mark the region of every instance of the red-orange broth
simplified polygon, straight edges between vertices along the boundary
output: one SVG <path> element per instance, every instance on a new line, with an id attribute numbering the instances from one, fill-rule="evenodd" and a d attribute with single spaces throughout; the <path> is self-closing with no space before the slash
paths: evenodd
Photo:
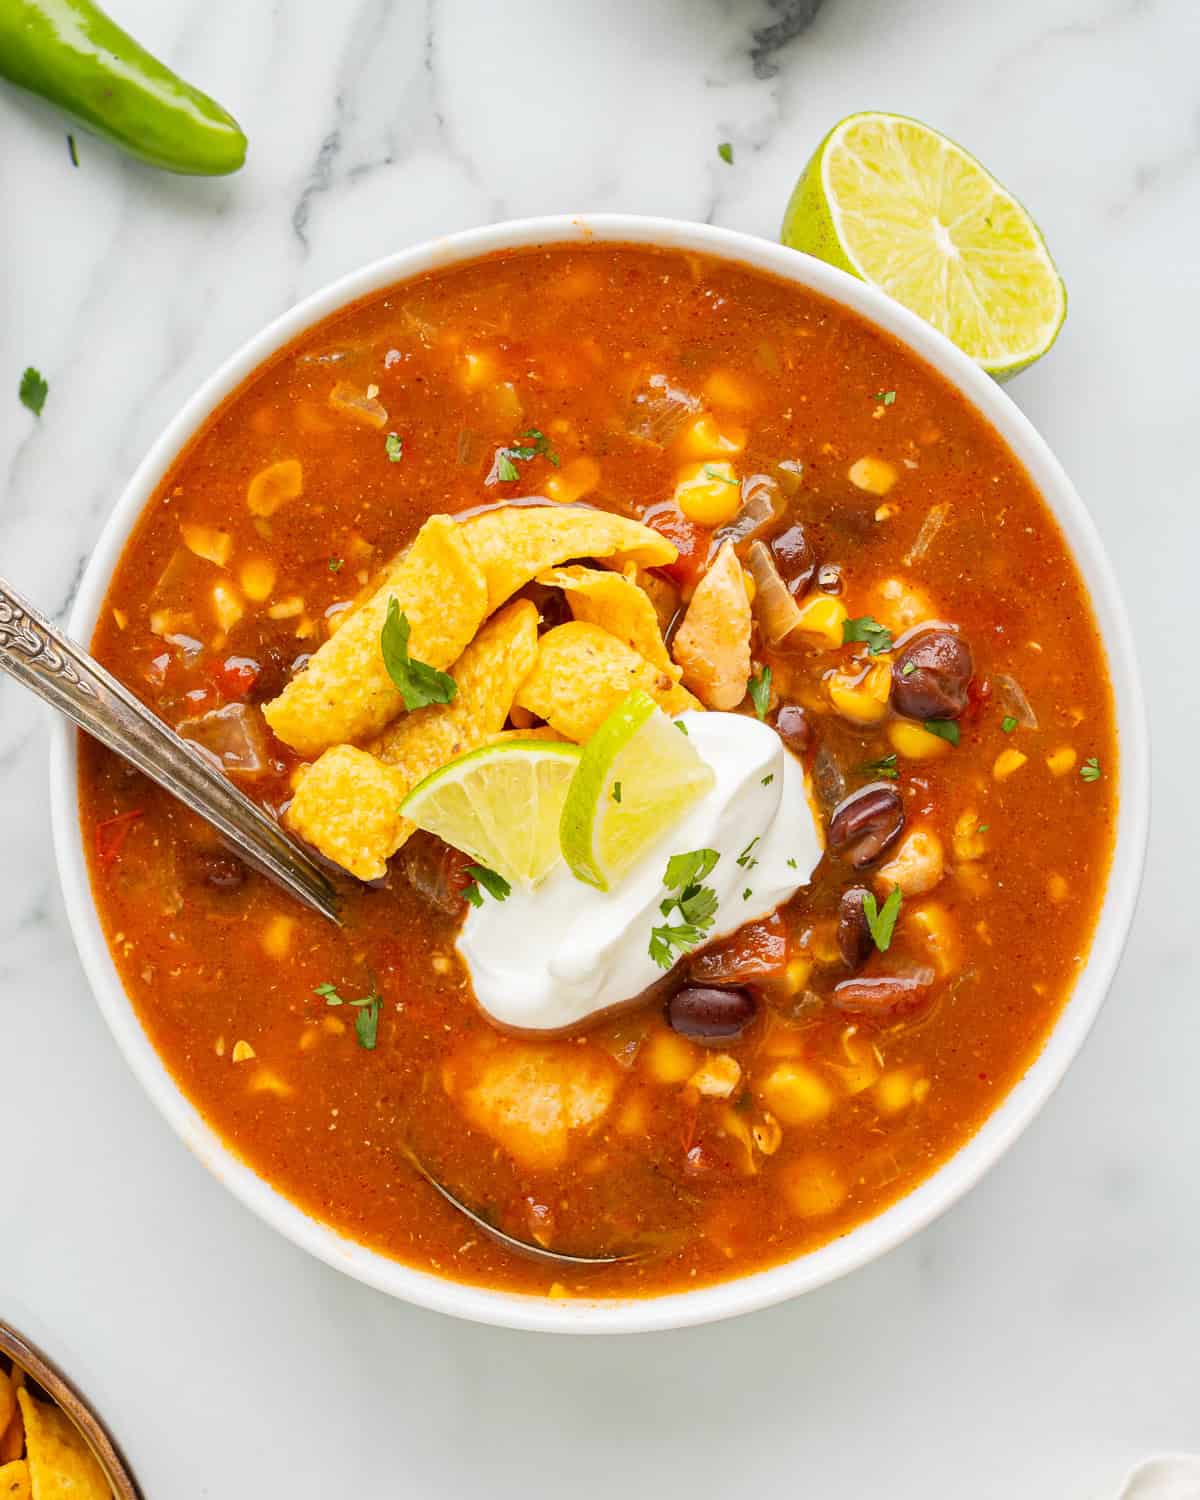
<path id="1" fill-rule="evenodd" d="M 770 650 L 756 628 L 753 664 L 774 674 L 769 723 L 789 704 L 803 710 L 806 763 L 841 792 L 877 779 L 900 793 L 908 828 L 931 835 L 940 858 L 905 896 L 891 949 L 870 954 L 861 973 L 933 972 L 917 1006 L 863 1014 L 835 1003 L 851 972 L 837 941 L 838 902 L 847 886 L 873 876 L 828 853 L 813 880 L 771 920 L 725 944 L 724 983 L 744 975 L 746 953 L 770 950 L 754 1024 L 720 1051 L 735 1060 L 741 1081 L 725 1098 L 702 1094 L 690 1081 L 711 1051 L 666 1026 L 661 996 L 570 1038 L 547 1042 L 542 1056 L 587 1057 L 609 1078 L 610 1102 L 549 1167 L 522 1166 L 447 1090 L 449 1072 L 507 1045 L 475 1008 L 454 944 L 462 900 L 441 911 L 410 883 L 398 856 L 380 889 L 347 882 L 345 930 L 337 932 L 232 860 L 195 818 L 105 750 L 83 741 L 79 788 L 94 891 L 111 949 L 142 1023 L 181 1088 L 238 1154 L 283 1194 L 345 1235 L 417 1267 L 470 1283 L 562 1295 L 649 1295 L 737 1276 L 821 1246 L 908 1192 L 973 1133 L 1037 1055 L 1083 961 L 1103 894 L 1113 839 L 1117 747 L 1102 642 L 1062 535 L 1023 471 L 985 421 L 931 368 L 855 315 L 806 290 L 733 263 L 646 248 L 596 246 L 503 253 L 394 286 L 322 322 L 265 363 L 211 418 L 172 467 L 130 536 L 91 643 L 98 657 L 169 723 L 268 699 L 428 515 L 553 490 L 580 503 L 647 518 L 681 544 L 681 562 L 664 575 L 683 606 L 702 572 L 710 537 L 674 505 L 681 441 L 670 408 L 659 431 L 644 424 L 646 394 L 678 391 L 741 447 L 728 457 L 738 481 L 794 460 L 769 546 L 799 523 L 814 571 L 800 578 L 786 542 L 773 553 L 798 599 L 824 586 L 857 619 L 950 622 L 969 643 L 974 665 L 957 744 L 928 753 L 921 726 L 854 722 L 829 702 L 830 673 L 869 671 L 867 645 Z M 408 1165 L 411 1146 L 452 1189 L 514 1235 L 577 1253 L 645 1252 L 628 1264 L 562 1274 L 505 1251 L 447 1207 Z M 235 779 L 272 813 L 287 806 L 297 757 L 267 735 L 260 773 Z M 303 469 L 303 491 L 269 517 L 249 513 L 246 491 L 263 468 L 293 458 Z M 487 487 L 497 450 L 536 426 L 561 461 L 522 460 L 519 483 Z M 329 983 L 347 998 L 380 995 L 375 1049 L 361 1046 L 353 1013 L 313 992 Z M 383 426 L 350 418 L 330 393 L 340 384 L 386 412 Z M 211 531 L 227 537 L 207 559 L 188 546 Z"/>

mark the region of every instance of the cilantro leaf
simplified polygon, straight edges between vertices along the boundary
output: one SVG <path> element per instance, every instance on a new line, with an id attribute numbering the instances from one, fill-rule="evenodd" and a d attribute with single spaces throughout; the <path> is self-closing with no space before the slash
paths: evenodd
<path id="1" fill-rule="evenodd" d="M 497 901 L 504 901 L 511 895 L 511 884 L 496 872 L 482 865 L 472 864 L 467 867 L 467 873 L 472 876 L 476 887 L 481 887 Z"/>
<path id="2" fill-rule="evenodd" d="M 747 687 L 757 716 L 760 720 L 764 720 L 769 707 L 772 674 L 770 666 L 764 666 L 759 674 L 749 679 Z"/>
<path id="3" fill-rule="evenodd" d="M 712 465 L 709 464 L 704 466 L 703 471 L 704 475 L 712 481 L 721 483 L 735 487 L 738 483 L 737 479 L 723 475 Z"/>
<path id="4" fill-rule="evenodd" d="M 862 763 L 858 768 L 862 773 L 893 779 L 898 778 L 897 761 L 897 755 L 893 753 L 873 761 Z"/>
<path id="5" fill-rule="evenodd" d="M 872 399 L 877 402 L 885 406 L 890 406 L 894 404 L 896 399 L 896 390 L 880 391 L 874 395 Z"/>
<path id="6" fill-rule="evenodd" d="M 477 883 L 473 882 L 466 887 L 462 893 L 465 900 L 472 906 L 476 908 L 482 907 L 483 901 L 483 897 L 481 889 Z"/>
<path id="7" fill-rule="evenodd" d="M 708 848 L 674 855 L 669 858 L 663 880 L 667 890 L 675 890 L 703 880 L 714 868 L 720 857 L 718 851 Z"/>
<path id="8" fill-rule="evenodd" d="M 613 784 L 610 795 L 615 804 L 621 804 L 621 784 L 620 780 L 616 780 Z"/>
<path id="9" fill-rule="evenodd" d="M 870 615 L 860 617 L 850 618 L 843 622 L 843 644 L 859 643 L 867 643 L 869 654 L 878 655 L 891 649 L 894 640 L 889 629 L 881 624 Z"/>
<path id="10" fill-rule="evenodd" d="M 1018 720 L 1014 717 L 1010 715 L 1005 717 L 1002 721 L 1000 726 L 1003 733 L 1008 734 L 1013 733 L 1018 726 Z"/>
<path id="11" fill-rule="evenodd" d="M 22 404 L 36 416 L 40 416 L 48 394 L 48 383 L 35 367 L 27 367 L 23 373 L 19 387 L 19 398 Z"/>
<path id="12" fill-rule="evenodd" d="M 496 454 L 492 472 L 488 477 L 489 482 L 513 482 L 519 478 L 519 472 L 510 455 L 510 451 L 505 449 L 499 449 Z"/>
<path id="13" fill-rule="evenodd" d="M 358 1007 L 355 1019 L 356 1036 L 360 1046 L 365 1050 L 374 1050 L 376 1046 L 379 1014 L 382 1002 L 378 995 L 372 994 L 350 1003 Z"/>
<path id="14" fill-rule="evenodd" d="M 717 148 L 717 153 L 721 160 L 728 164 L 733 164 L 734 158 L 734 153 L 732 143 L 728 142 L 721 142 Z"/>
<path id="15" fill-rule="evenodd" d="M 958 746 L 960 741 L 960 734 L 959 727 L 956 721 L 951 719 L 930 719 L 923 721 L 922 726 L 926 731 L 949 742 L 952 746 Z"/>
<path id="16" fill-rule="evenodd" d="M 670 856 L 662 881 L 669 892 L 676 891 L 676 895 L 668 894 L 660 903 L 660 911 L 664 918 L 670 918 L 674 910 L 682 920 L 673 923 L 669 921 L 651 928 L 649 953 L 656 964 L 665 969 L 671 968 L 677 957 L 699 945 L 703 940 L 714 919 L 718 903 L 716 891 L 700 883 L 720 859 L 718 852 L 712 849 L 702 849 Z"/>
<path id="17" fill-rule="evenodd" d="M 328 562 L 328 570 L 332 573 L 338 573 L 344 565 L 344 559 L 335 557 L 331 557 Z"/>
<path id="18" fill-rule="evenodd" d="M 689 736 L 689 732 L 686 724 L 678 720 L 673 720 L 674 727 L 686 736 Z"/>
<path id="19" fill-rule="evenodd" d="M 899 886 L 894 886 L 888 895 L 881 910 L 878 909 L 875 895 L 868 891 L 863 894 L 863 910 L 871 936 L 878 951 L 887 952 L 891 942 L 902 901 L 902 894 Z"/>
<path id="20" fill-rule="evenodd" d="M 79 168 L 79 161 L 75 139 L 72 133 L 67 133 L 67 140 L 70 159 L 72 164 L 75 168 Z"/>
<path id="21" fill-rule="evenodd" d="M 758 862 L 757 858 L 752 856 L 752 850 L 760 840 L 760 836 L 755 836 L 740 853 L 735 861 L 740 868 L 750 869 L 756 866 Z"/>
<path id="22" fill-rule="evenodd" d="M 314 987 L 313 993 L 326 999 L 328 1005 L 340 1005 L 344 1002 L 335 986 L 327 981 Z"/>
<path id="23" fill-rule="evenodd" d="M 765 787 L 771 785 L 774 779 L 774 773 L 769 773 L 761 779 L 761 784 Z"/>
<path id="24" fill-rule="evenodd" d="M 442 704 L 452 702 L 456 694 L 456 686 L 451 676 L 410 657 L 408 650 L 410 626 L 395 597 L 390 597 L 380 640 L 383 659 L 390 678 L 401 694 L 406 709 L 411 710 L 435 703 Z"/>
<path id="25" fill-rule="evenodd" d="M 390 432 L 385 439 L 385 452 L 390 462 L 394 463 L 400 461 L 403 456 L 403 440 L 394 432 Z"/>
<path id="26" fill-rule="evenodd" d="M 1092 783 L 1098 781 L 1103 776 L 1097 757 L 1089 757 L 1080 768 L 1080 776 L 1085 782 Z"/>
<path id="27" fill-rule="evenodd" d="M 743 900 L 748 900 L 752 893 L 752 889 L 748 887 L 743 890 L 742 894 Z"/>
<path id="28" fill-rule="evenodd" d="M 539 428 L 529 428 L 521 435 L 535 439 L 533 451 L 528 453 L 528 457 L 543 456 L 554 466 L 559 467 L 561 463 L 560 457 L 552 447 L 546 435 Z M 525 456 L 527 449 L 521 455 Z"/>

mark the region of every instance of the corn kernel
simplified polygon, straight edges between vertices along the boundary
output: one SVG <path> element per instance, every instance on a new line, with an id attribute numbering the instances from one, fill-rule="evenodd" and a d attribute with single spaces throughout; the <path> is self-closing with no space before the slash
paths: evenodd
<path id="1" fill-rule="evenodd" d="M 303 472 L 301 463 L 294 459 L 286 459 L 265 467 L 253 476 L 247 490 L 247 506 L 253 516 L 268 517 L 274 514 L 281 505 L 300 496 L 303 489 Z"/>
<path id="2" fill-rule="evenodd" d="M 891 663 L 880 661 L 869 667 L 867 671 L 835 671 L 827 680 L 826 684 L 831 704 L 842 717 L 855 724 L 867 726 L 881 722 L 887 713 L 892 680 Z"/>
<path id="3" fill-rule="evenodd" d="M 842 959 L 837 937 L 837 921 L 831 920 L 814 923 L 806 934 L 806 951 L 820 965 L 827 966 L 841 963 Z"/>
<path id="4" fill-rule="evenodd" d="M 785 969 L 785 984 L 789 995 L 797 995 L 807 987 L 813 966 L 810 960 L 804 957 L 797 956 L 789 960 Z"/>
<path id="5" fill-rule="evenodd" d="M 688 465 L 680 471 L 674 494 L 675 503 L 686 517 L 698 525 L 713 529 L 732 520 L 740 508 L 740 488 L 730 463 L 718 461 Z"/>
<path id="6" fill-rule="evenodd" d="M 1077 758 L 1076 750 L 1069 746 L 1062 746 L 1046 756 L 1046 765 L 1054 776 L 1062 776 L 1068 773 L 1074 768 Z"/>
<path id="7" fill-rule="evenodd" d="M 728 369 L 721 368 L 713 371 L 706 380 L 702 388 L 702 394 L 712 405 L 737 410 L 747 409 L 755 405 L 755 394 L 747 382 L 738 374 Z"/>
<path id="8" fill-rule="evenodd" d="M 219 1057 L 225 1056 L 226 1045 L 224 1035 L 219 1035 L 216 1040 L 214 1048 L 215 1054 Z"/>
<path id="9" fill-rule="evenodd" d="M 987 844 L 980 827 L 979 815 L 973 810 L 965 810 L 956 820 L 953 838 L 953 852 L 957 862 L 964 863 L 981 859 L 987 852 Z"/>
<path id="10" fill-rule="evenodd" d="M 616 1127 L 619 1133 L 631 1136 L 641 1136 L 646 1133 L 648 1126 L 648 1117 L 645 1098 L 639 1093 L 629 1098 L 621 1109 L 616 1121 Z"/>
<path id="11" fill-rule="evenodd" d="M 266 612 L 268 617 L 273 620 L 281 620 L 298 617 L 304 613 L 304 601 L 302 597 L 295 595 L 290 595 L 271 605 Z"/>
<path id="12" fill-rule="evenodd" d="M 244 612 L 242 604 L 235 590 L 221 581 L 214 585 L 212 594 L 214 615 L 221 630 L 228 633 L 241 618 Z"/>
<path id="13" fill-rule="evenodd" d="M 856 1026 L 848 1026 L 842 1034 L 842 1049 L 847 1060 L 845 1064 L 839 1063 L 828 1063 L 847 1095 L 856 1095 L 868 1089 L 879 1077 L 881 1066 L 874 1047 L 863 1037 L 858 1035 Z"/>
<path id="14" fill-rule="evenodd" d="M 825 1157 L 810 1155 L 800 1159 L 786 1168 L 782 1175 L 782 1185 L 786 1200 L 794 1212 L 803 1217 L 819 1217 L 833 1212 L 844 1202 L 848 1190 L 833 1164 Z"/>
<path id="15" fill-rule="evenodd" d="M 589 456 L 581 456 L 567 463 L 561 470 L 557 470 L 546 479 L 543 487 L 546 497 L 558 503 L 570 503 L 578 500 L 598 487 L 600 476 L 600 465 Z"/>
<path id="16" fill-rule="evenodd" d="M 993 764 L 992 773 L 995 781 L 1004 781 L 1017 772 L 1027 762 L 1028 756 L 1011 747 L 1002 751 L 996 758 Z"/>
<path id="17" fill-rule="evenodd" d="M 112 609 L 112 616 L 118 628 L 122 631 L 126 629 L 128 622 L 128 617 L 125 611 L 117 608 Z"/>
<path id="18" fill-rule="evenodd" d="M 937 973 L 943 977 L 955 971 L 959 967 L 960 951 L 953 920 L 944 906 L 937 902 L 929 902 L 905 914 L 906 926 L 917 935 L 922 942 Z"/>
<path id="19" fill-rule="evenodd" d="M 897 753 L 907 759 L 919 761 L 926 761 L 940 758 L 948 753 L 951 747 L 948 741 L 929 731 L 920 723 L 904 719 L 894 719 L 888 724 L 887 731 L 888 740 Z"/>
<path id="20" fill-rule="evenodd" d="M 921 1077 L 914 1082 L 912 1089 L 912 1094 L 913 1102 L 919 1104 L 923 1102 L 930 1092 L 931 1083 L 929 1077 Z"/>
<path id="21" fill-rule="evenodd" d="M 705 1059 L 700 1068 L 694 1072 L 688 1080 L 690 1085 L 703 1095 L 712 1097 L 727 1098 L 734 1092 L 741 1079 L 741 1067 L 733 1057 L 727 1054 L 718 1054 Z"/>
<path id="22" fill-rule="evenodd" d="M 240 570 L 239 576 L 242 589 L 246 596 L 254 602 L 265 602 L 270 596 L 274 588 L 276 577 L 275 565 L 267 559 L 249 559 Z"/>
<path id="23" fill-rule="evenodd" d="M 778 1064 L 761 1085 L 761 1094 L 766 1105 L 783 1124 L 796 1126 L 818 1122 L 827 1116 L 835 1102 L 833 1092 L 817 1073 L 800 1063 L 784 1063 Z"/>
<path id="24" fill-rule="evenodd" d="M 557 1300 L 568 1299 L 573 1295 L 564 1284 L 557 1281 L 551 1284 L 547 1294 L 549 1298 Z"/>
<path id="25" fill-rule="evenodd" d="M 991 882 L 988 872 L 979 863 L 969 862 L 957 866 L 954 873 L 957 879 L 970 895 L 977 898 L 984 896 L 989 891 Z"/>
<path id="26" fill-rule="evenodd" d="M 494 356 L 489 351 L 467 350 L 459 357 L 458 374 L 460 383 L 465 391 L 478 391 L 496 379 L 497 368 Z"/>
<path id="27" fill-rule="evenodd" d="M 346 1031 L 346 1024 L 338 1017 L 331 1015 L 326 1015 L 322 1020 L 323 1029 L 330 1035 L 338 1036 L 343 1035 Z"/>
<path id="28" fill-rule="evenodd" d="M 1060 873 L 1052 873 L 1047 880 L 1047 892 L 1051 900 L 1060 904 L 1066 901 L 1070 893 L 1069 883 Z"/>
<path id="29" fill-rule="evenodd" d="M 249 1083 L 250 1092 L 261 1093 L 265 1092 L 284 1097 L 290 1095 L 293 1091 L 291 1087 L 273 1071 L 261 1066 L 253 1073 Z"/>
<path id="30" fill-rule="evenodd" d="M 699 414 L 683 427 L 677 440 L 677 448 L 682 457 L 698 460 L 720 458 L 740 453 L 745 445 L 746 436 L 744 430 L 735 426 L 721 426 L 711 414 L 706 412 Z"/>
<path id="31" fill-rule="evenodd" d="M 896 1070 L 884 1073 L 873 1088 L 872 1097 L 879 1112 L 886 1115 L 896 1115 L 908 1108 L 913 1101 L 914 1081 L 910 1073 L 904 1070 Z"/>
<path id="32" fill-rule="evenodd" d="M 295 918 L 282 914 L 276 914 L 270 918 L 263 931 L 261 942 L 263 949 L 267 956 L 277 961 L 285 959 L 289 954 L 296 926 Z"/>
<path id="33" fill-rule="evenodd" d="M 179 526 L 184 544 L 193 554 L 222 568 L 226 566 L 232 549 L 232 538 L 231 534 L 203 524 L 184 522 Z"/>
<path id="34" fill-rule="evenodd" d="M 764 1155 L 773 1155 L 778 1149 L 783 1137 L 782 1127 L 772 1114 L 765 1113 L 762 1121 L 752 1127 L 752 1137 L 759 1151 Z"/>
<path id="35" fill-rule="evenodd" d="M 888 502 L 877 507 L 874 513 L 874 518 L 877 523 L 882 523 L 899 513 L 899 508 L 896 504 Z"/>
<path id="36" fill-rule="evenodd" d="M 937 618 L 939 613 L 930 595 L 918 585 L 896 577 L 888 577 L 871 589 L 868 599 L 871 613 L 896 636 L 924 621 Z"/>
<path id="37" fill-rule="evenodd" d="M 843 645 L 843 625 L 848 616 L 847 608 L 840 599 L 823 593 L 813 593 L 799 605 L 799 619 L 794 632 L 802 637 L 806 642 L 819 648 L 834 649 Z"/>
<path id="38" fill-rule="evenodd" d="M 654 1033 L 648 1038 L 640 1053 L 646 1067 L 656 1081 L 663 1084 L 683 1083 L 694 1072 L 698 1061 L 697 1049 L 677 1034 L 668 1030 L 661 1030 Z"/>
<path id="39" fill-rule="evenodd" d="M 847 476 L 852 484 L 856 487 L 870 494 L 882 497 L 892 489 L 898 479 L 898 473 L 894 466 L 879 457 L 865 456 L 856 461 L 849 470 Z"/>
<path id="40" fill-rule="evenodd" d="M 252 1046 L 244 1040 L 237 1040 L 233 1046 L 231 1056 L 233 1062 L 238 1063 L 256 1058 L 256 1053 Z"/>
<path id="41" fill-rule="evenodd" d="M 315 1026 L 306 1026 L 299 1038 L 298 1046 L 301 1051 L 310 1051 L 319 1044 L 320 1035 Z"/>

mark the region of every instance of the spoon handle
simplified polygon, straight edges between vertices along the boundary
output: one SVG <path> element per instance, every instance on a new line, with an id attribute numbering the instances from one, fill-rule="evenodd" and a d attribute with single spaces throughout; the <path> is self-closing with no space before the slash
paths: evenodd
<path id="1" fill-rule="evenodd" d="M 67 639 L 0 577 L 0 671 L 11 676 L 96 739 L 117 753 L 215 827 L 248 863 L 312 909 L 340 926 L 335 888 L 315 862 L 286 836 L 280 827 L 228 780 L 213 759 L 181 739 L 85 651 Z"/>

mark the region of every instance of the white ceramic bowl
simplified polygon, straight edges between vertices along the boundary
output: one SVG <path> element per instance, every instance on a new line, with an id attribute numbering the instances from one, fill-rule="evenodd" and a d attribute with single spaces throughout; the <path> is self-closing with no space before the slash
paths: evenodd
<path id="1" fill-rule="evenodd" d="M 108 1024 L 134 1072 L 165 1117 L 204 1163 L 249 1207 L 300 1247 L 368 1284 L 429 1308 L 491 1324 L 526 1329 L 583 1333 L 656 1330 L 698 1324 L 762 1308 L 829 1282 L 884 1253 L 930 1222 L 970 1188 L 1024 1130 L 1065 1073 L 1098 1013 L 1126 940 L 1141 876 L 1148 822 L 1148 749 L 1142 693 L 1127 619 L 1109 563 L 1084 504 L 1041 438 L 1005 393 L 941 335 L 897 304 L 841 271 L 772 243 L 717 228 L 650 217 L 607 216 L 533 219 L 480 228 L 399 252 L 347 276 L 302 302 L 242 347 L 197 392 L 154 445 L 117 504 L 92 555 L 71 612 L 69 633 L 88 642 L 109 580 L 130 531 L 169 464 L 218 403 L 282 345 L 349 302 L 419 274 L 501 249 L 587 241 L 630 242 L 705 252 L 763 269 L 821 293 L 888 331 L 942 373 L 995 428 L 1026 469 L 1061 526 L 1086 583 L 1107 650 L 1120 734 L 1120 798 L 1115 855 L 1105 901 L 1088 961 L 1040 1056 L 973 1138 L 923 1184 L 883 1213 L 813 1253 L 730 1282 L 657 1298 L 620 1300 L 552 1300 L 462 1285 L 413 1269 L 354 1243 L 303 1213 L 231 1153 L 178 1088 L 143 1032 L 108 952 L 92 900 L 81 837 L 76 786 L 76 736 L 63 719 L 55 724 L 50 767 L 54 840 L 68 915 L 86 972 Z"/>

